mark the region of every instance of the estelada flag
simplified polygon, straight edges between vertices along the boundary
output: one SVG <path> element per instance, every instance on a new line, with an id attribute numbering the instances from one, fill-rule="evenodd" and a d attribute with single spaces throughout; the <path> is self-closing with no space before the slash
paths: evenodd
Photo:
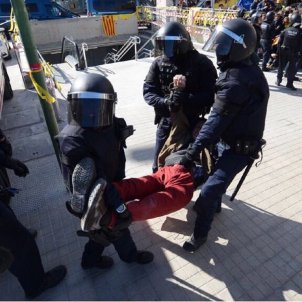
<path id="1" fill-rule="evenodd" d="M 101 21 L 104 34 L 107 36 L 115 36 L 116 34 L 115 24 L 114 20 L 114 16 L 110 15 L 105 15 L 101 17 Z"/>

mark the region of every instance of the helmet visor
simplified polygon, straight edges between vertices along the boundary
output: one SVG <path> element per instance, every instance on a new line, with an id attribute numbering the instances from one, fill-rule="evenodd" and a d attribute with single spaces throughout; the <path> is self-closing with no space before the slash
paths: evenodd
<path id="1" fill-rule="evenodd" d="M 215 51 L 217 56 L 221 57 L 228 56 L 230 52 L 233 42 L 241 44 L 245 49 L 246 47 L 242 36 L 240 36 L 226 28 L 221 25 L 217 25 L 219 26 L 216 26 L 215 30 L 205 44 L 203 48 L 203 50 L 208 51 Z"/>
<path id="2" fill-rule="evenodd" d="M 171 58 L 177 54 L 178 53 L 178 49 L 180 49 L 183 42 L 186 41 L 187 41 L 187 39 L 180 36 L 165 36 L 161 37 L 156 37 L 155 40 L 155 46 L 157 50 L 158 50 L 166 56 L 166 57 Z"/>
<path id="3" fill-rule="evenodd" d="M 104 127 L 112 125 L 113 121 L 113 117 L 115 112 L 115 106 L 117 98 L 115 93 L 113 94 L 100 93 L 88 92 L 74 92 L 67 95 L 70 103 L 70 109 L 72 118 L 83 128 L 95 128 Z"/>

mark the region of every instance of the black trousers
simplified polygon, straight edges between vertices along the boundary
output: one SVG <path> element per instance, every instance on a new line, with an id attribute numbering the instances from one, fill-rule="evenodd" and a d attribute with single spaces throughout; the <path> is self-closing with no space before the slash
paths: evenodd
<path id="1" fill-rule="evenodd" d="M 281 49 L 279 55 L 279 65 L 278 69 L 277 78 L 280 82 L 282 79 L 284 70 L 287 65 L 287 85 L 292 85 L 294 80 L 295 75 L 297 70 L 296 69 L 297 60 L 298 58 L 296 53 L 294 53 L 289 49 Z"/>
<path id="2" fill-rule="evenodd" d="M 9 250 L 14 256 L 14 261 L 9 270 L 19 281 L 26 295 L 29 295 L 39 289 L 42 283 L 44 272 L 39 251 L 34 239 L 25 227 L 19 222 L 11 209 L 0 200 L 0 246 L 1 246 Z"/>
<path id="3" fill-rule="evenodd" d="M 122 230 L 122 234 L 115 240 L 110 240 L 118 254 L 121 260 L 129 263 L 135 261 L 137 256 L 137 249 L 130 232 L 129 229 Z M 103 245 L 92 240 L 89 240 L 85 246 L 83 255 L 82 256 L 82 262 L 93 265 L 95 263 L 96 263 L 102 254 L 105 248 Z"/>
<path id="4" fill-rule="evenodd" d="M 155 173 L 158 169 L 158 158 L 159 154 L 167 139 L 169 135 L 171 128 L 171 123 L 170 118 L 162 118 L 157 128 L 156 133 L 156 140 L 155 144 L 154 157 L 152 169 L 153 173 Z"/>

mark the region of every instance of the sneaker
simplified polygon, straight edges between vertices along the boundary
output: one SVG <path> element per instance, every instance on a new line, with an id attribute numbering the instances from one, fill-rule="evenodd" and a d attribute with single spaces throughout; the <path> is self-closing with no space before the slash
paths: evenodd
<path id="1" fill-rule="evenodd" d="M 269 68 L 265 67 L 264 68 L 263 66 L 262 71 L 267 72 L 271 71 L 270 70 Z"/>
<path id="2" fill-rule="evenodd" d="M 154 256 L 151 252 L 145 251 L 137 251 L 137 253 L 135 261 L 136 262 L 139 264 L 146 264 L 152 262 L 154 258 Z"/>
<path id="3" fill-rule="evenodd" d="M 204 244 L 207 240 L 207 236 L 196 238 L 195 239 L 194 234 L 192 234 L 189 240 L 186 241 L 183 246 L 184 249 L 189 252 L 194 252 L 200 248 L 200 246 Z"/>
<path id="4" fill-rule="evenodd" d="M 76 165 L 72 175 L 72 182 L 73 192 L 70 205 L 73 211 L 77 213 L 83 213 L 86 204 L 87 196 L 94 181 L 96 176 L 96 170 L 95 165 L 93 159 L 87 157 L 84 158 Z"/>
<path id="5" fill-rule="evenodd" d="M 294 81 L 300 81 L 300 78 L 296 76 L 294 77 Z"/>
<path id="6" fill-rule="evenodd" d="M 84 215 L 81 220 L 81 229 L 84 231 L 90 231 L 97 230 L 101 229 L 100 222 L 100 221 L 103 216 L 107 211 L 107 208 L 104 202 L 103 195 L 105 189 L 107 184 L 106 180 L 100 178 L 96 180 L 95 184 L 94 184 L 89 197 L 87 209 Z"/>
<path id="7" fill-rule="evenodd" d="M 100 256 L 95 262 L 91 263 L 86 261 L 82 259 L 81 265 L 84 270 L 94 268 L 104 269 L 108 269 L 112 267 L 114 263 L 113 259 L 111 257 L 107 256 Z"/>
<path id="8" fill-rule="evenodd" d="M 45 273 L 43 279 L 42 284 L 39 289 L 32 293 L 28 294 L 26 294 L 26 298 L 31 299 L 33 299 L 37 297 L 41 294 L 46 290 L 54 287 L 60 283 L 66 275 L 67 271 L 66 267 L 62 265 L 60 265 L 56 267 Z"/>
<path id="9" fill-rule="evenodd" d="M 280 86 L 281 82 L 280 80 L 276 80 L 275 84 L 278 86 Z"/>
<path id="10" fill-rule="evenodd" d="M 286 87 L 293 91 L 296 91 L 298 89 L 296 88 L 292 85 L 287 84 Z"/>

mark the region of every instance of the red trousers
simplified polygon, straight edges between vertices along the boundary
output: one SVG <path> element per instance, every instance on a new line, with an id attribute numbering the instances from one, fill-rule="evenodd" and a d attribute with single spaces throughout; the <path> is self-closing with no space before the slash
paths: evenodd
<path id="1" fill-rule="evenodd" d="M 182 166 L 180 165 L 161 167 L 156 173 L 138 178 L 133 178 L 125 179 L 121 181 L 113 183 L 121 195 L 122 199 L 126 202 L 128 210 L 131 212 L 133 221 L 137 221 L 149 219 L 169 214 L 178 210 L 186 206 L 190 201 L 193 195 L 194 189 L 192 175 Z"/>

